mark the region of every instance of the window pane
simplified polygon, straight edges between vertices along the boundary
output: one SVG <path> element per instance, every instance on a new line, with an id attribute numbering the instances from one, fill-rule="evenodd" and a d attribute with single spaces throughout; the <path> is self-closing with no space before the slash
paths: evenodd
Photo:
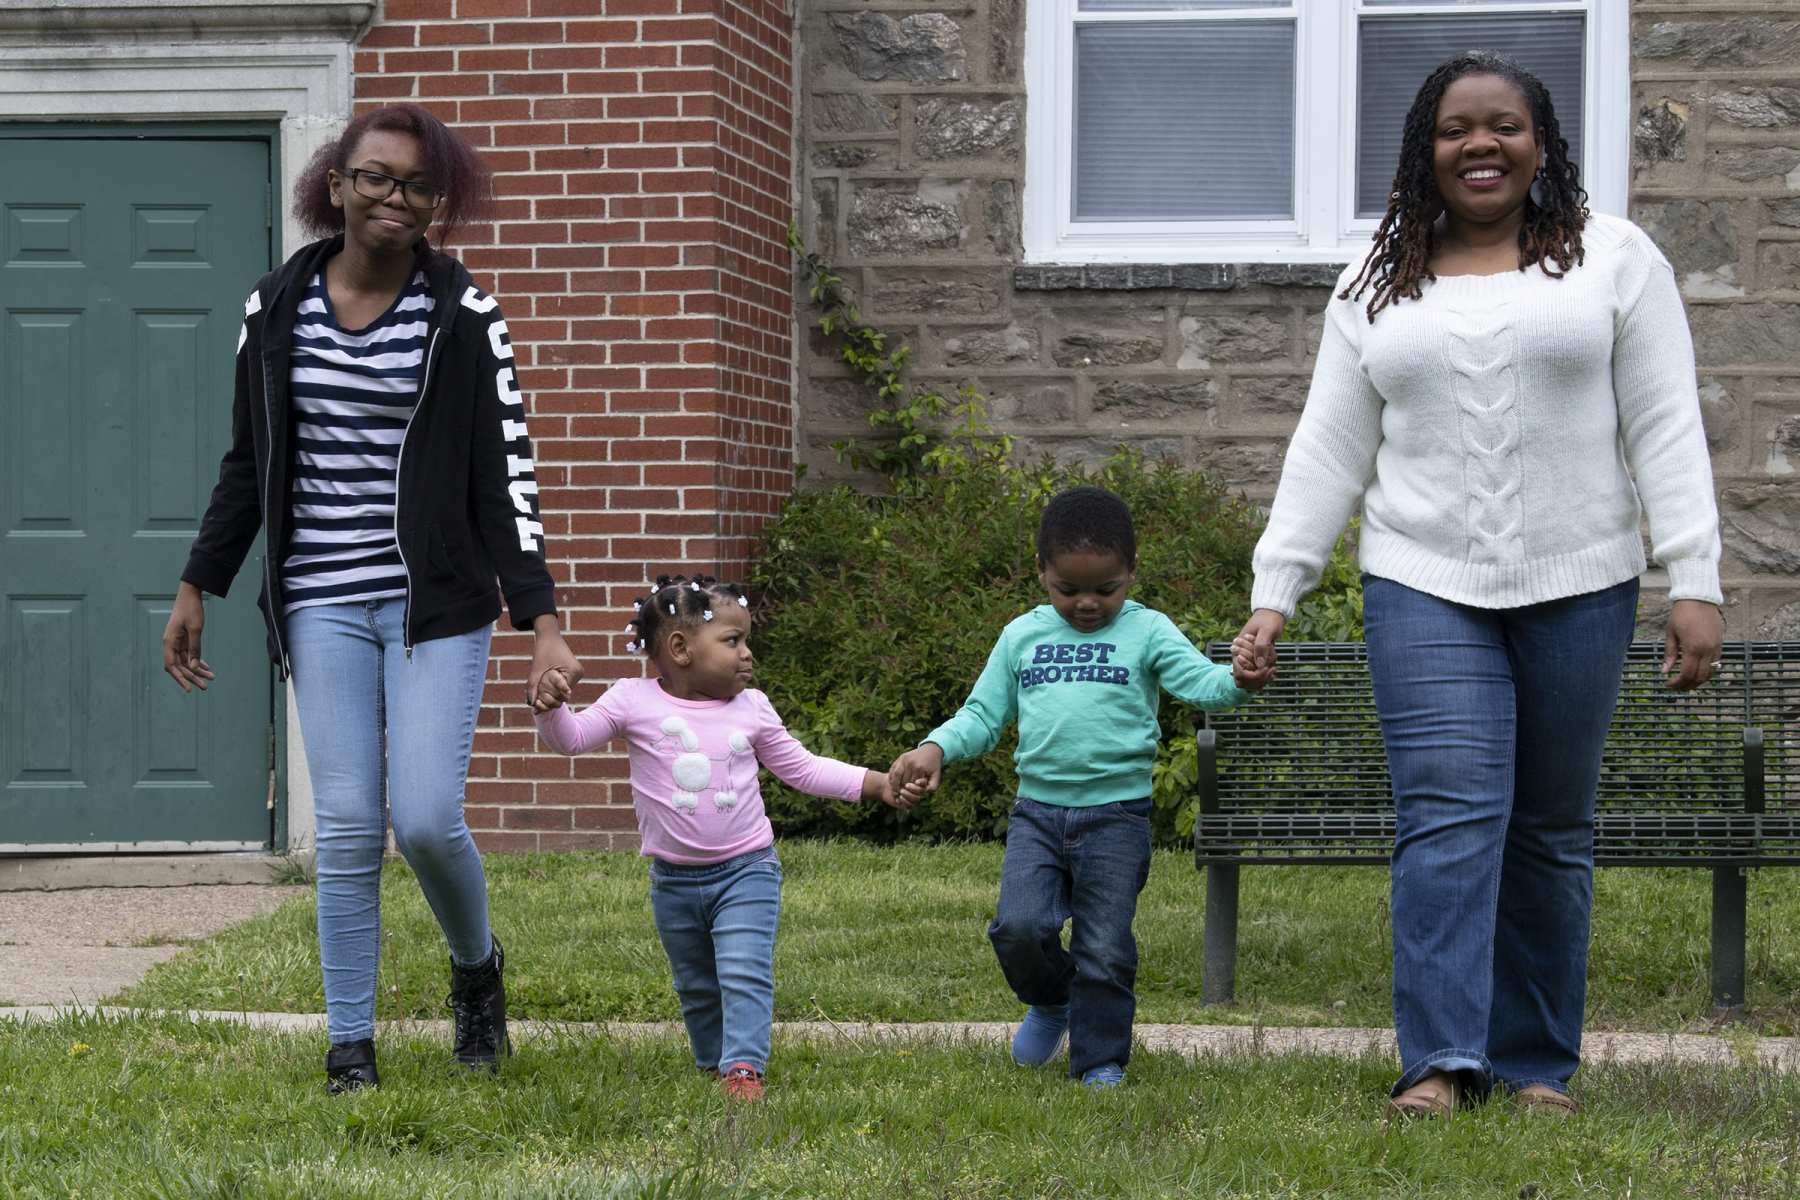
<path id="1" fill-rule="evenodd" d="M 1116 23 L 1078 25 L 1075 47 L 1074 219 L 1079 220 L 1289 219 L 1293 216 L 1295 26 L 1292 20 Z"/>
<path id="2" fill-rule="evenodd" d="M 1147 12 L 1190 11 L 1269 7 L 1288 7 L 1293 0 L 1078 0 L 1078 10 L 1082 12 L 1123 12 L 1138 11 Z M 1414 2 L 1418 0 L 1381 0 L 1388 3 Z"/>
<path id="3" fill-rule="evenodd" d="M 1359 118 L 1356 211 L 1360 217 L 1379 217 L 1384 213 L 1397 164 L 1406 113 L 1425 78 L 1445 59 L 1467 49 L 1492 50 L 1511 57 L 1542 80 L 1551 94 L 1561 131 L 1569 143 L 1571 158 L 1579 164 L 1584 122 L 1582 107 L 1585 16 L 1577 14 L 1451 15 L 1363 18 L 1359 34 Z"/>

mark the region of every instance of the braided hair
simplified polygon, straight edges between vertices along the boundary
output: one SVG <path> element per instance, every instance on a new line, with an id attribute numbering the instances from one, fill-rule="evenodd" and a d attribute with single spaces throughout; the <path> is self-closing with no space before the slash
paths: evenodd
<path id="1" fill-rule="evenodd" d="M 1433 146 L 1438 106 L 1446 89 L 1454 82 L 1469 75 L 1496 75 L 1517 87 L 1527 102 L 1533 124 L 1543 137 L 1544 160 L 1526 202 L 1519 237 L 1519 270 L 1539 265 L 1549 277 L 1560 278 L 1584 259 L 1582 234 L 1589 212 L 1577 165 L 1570 160 L 1568 143 L 1561 133 L 1549 92 L 1540 80 L 1510 58 L 1493 52 L 1476 50 L 1459 54 L 1442 63 L 1423 83 L 1406 117 L 1401 150 L 1388 207 L 1375 235 L 1375 242 L 1358 275 L 1338 298 L 1359 300 L 1365 291 L 1374 289 L 1366 310 L 1371 321 L 1384 308 L 1403 299 L 1420 299 L 1422 283 L 1437 279 L 1429 265 L 1436 244 L 1435 221 L 1445 208 L 1435 180 Z"/>
<path id="2" fill-rule="evenodd" d="M 635 639 L 627 644 L 626 651 L 654 657 L 669 633 L 677 629 L 696 627 L 714 619 L 715 604 L 735 604 L 748 609 L 747 593 L 740 584 L 720 582 L 712 576 L 698 573 L 692 576 L 663 574 L 657 576 L 653 590 L 633 603 L 637 612 L 625 628 Z"/>

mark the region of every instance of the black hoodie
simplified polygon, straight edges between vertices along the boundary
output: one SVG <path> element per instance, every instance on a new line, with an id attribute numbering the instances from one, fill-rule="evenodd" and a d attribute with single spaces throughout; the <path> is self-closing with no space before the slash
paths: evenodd
<path id="1" fill-rule="evenodd" d="M 418 262 L 434 302 L 418 400 L 400 446 L 394 531 L 407 578 L 405 645 L 462 634 L 495 622 L 503 591 L 514 627 L 526 630 L 537 616 L 555 612 L 554 586 L 545 562 L 532 456 L 507 328 L 496 302 L 479 290 L 460 261 L 422 246 Z M 236 362 L 232 439 L 181 578 L 210 594 L 225 596 L 261 526 L 268 532 L 259 607 L 267 623 L 269 654 L 287 677 L 280 571 L 290 533 L 293 413 L 289 401 L 290 350 L 299 304 L 308 282 L 343 245 L 342 235 L 304 247 L 258 283 L 246 303 Z"/>

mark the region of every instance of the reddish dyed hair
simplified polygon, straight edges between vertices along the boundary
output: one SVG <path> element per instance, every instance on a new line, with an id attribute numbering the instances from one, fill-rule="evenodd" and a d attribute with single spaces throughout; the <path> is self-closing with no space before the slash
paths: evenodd
<path id="1" fill-rule="evenodd" d="M 328 171 L 344 171 L 364 134 L 378 130 L 408 134 L 418 140 L 426 178 L 447 193 L 432 217 L 440 246 L 448 243 L 460 227 L 487 214 L 491 198 L 491 174 L 477 151 L 427 109 L 413 103 L 398 103 L 378 108 L 354 118 L 335 141 L 320 146 L 295 184 L 292 212 L 304 229 L 315 236 L 328 236 L 344 230 L 344 212 L 331 204 Z"/>

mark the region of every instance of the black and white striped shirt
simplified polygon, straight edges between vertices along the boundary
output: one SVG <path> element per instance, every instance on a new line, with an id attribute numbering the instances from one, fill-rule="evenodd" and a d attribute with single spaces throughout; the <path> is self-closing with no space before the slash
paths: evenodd
<path id="1" fill-rule="evenodd" d="M 432 303 L 423 272 L 417 273 L 386 313 L 362 330 L 348 332 L 338 323 L 321 273 L 312 278 L 300 304 L 292 345 L 290 389 L 295 421 L 292 535 L 282 569 L 286 611 L 318 604 L 351 602 L 405 595 L 406 576 L 396 541 L 395 512 L 399 447 L 417 400 Z"/>

